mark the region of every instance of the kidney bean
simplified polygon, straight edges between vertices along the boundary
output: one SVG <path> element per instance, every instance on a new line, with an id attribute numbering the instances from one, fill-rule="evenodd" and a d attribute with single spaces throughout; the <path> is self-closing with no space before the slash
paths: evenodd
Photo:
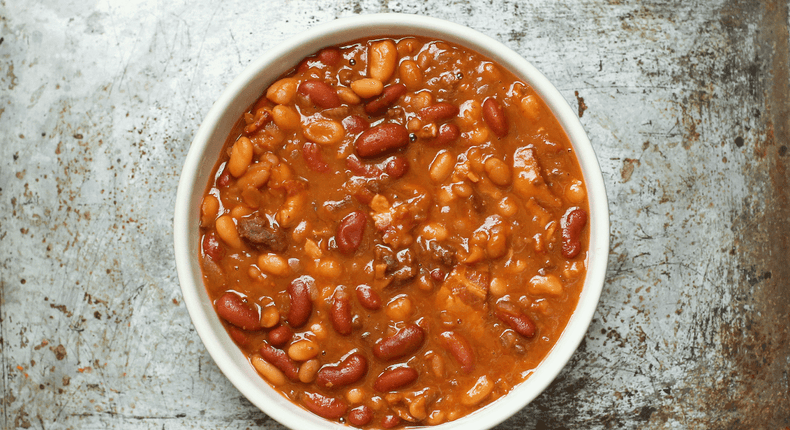
<path id="1" fill-rule="evenodd" d="M 587 222 L 587 214 L 584 210 L 577 208 L 568 210 L 561 220 L 562 237 L 563 241 L 562 246 L 562 254 L 566 259 L 571 259 L 577 256 L 580 252 L 582 248 L 581 241 L 581 234 Z"/>
<path id="2" fill-rule="evenodd" d="M 359 133 L 369 128 L 369 122 L 365 119 L 358 115 L 352 115 L 347 117 L 342 120 L 342 124 L 348 133 L 355 134 Z"/>
<path id="3" fill-rule="evenodd" d="M 407 173 L 409 168 L 409 162 L 405 157 L 398 155 L 395 156 L 391 157 L 385 166 L 385 172 L 393 179 L 397 179 L 403 176 Z"/>
<path id="4" fill-rule="evenodd" d="M 444 279 L 446 275 L 444 271 L 439 268 L 435 268 L 437 269 L 433 269 L 430 273 L 431 279 L 432 279 L 436 282 L 442 282 Z"/>
<path id="5" fill-rule="evenodd" d="M 249 343 L 249 336 L 242 330 L 233 326 L 229 326 L 228 331 L 230 335 L 234 342 L 241 346 L 247 346 Z"/>
<path id="6" fill-rule="evenodd" d="M 460 136 L 460 130 L 457 125 L 451 123 L 441 124 L 438 133 L 434 141 L 435 144 L 441 146 L 447 146 L 455 142 Z"/>
<path id="7" fill-rule="evenodd" d="M 361 353 L 353 353 L 347 357 L 340 363 L 336 365 L 325 365 L 319 370 L 315 381 L 317 385 L 325 389 L 336 388 L 353 384 L 361 380 L 366 375 L 368 368 L 367 360 Z"/>
<path id="8" fill-rule="evenodd" d="M 409 355 L 415 352 L 421 347 L 425 337 L 424 329 L 414 324 L 407 324 L 405 327 L 392 336 L 382 339 L 375 344 L 373 348 L 373 353 L 376 358 L 385 361 L 395 359 Z"/>
<path id="9" fill-rule="evenodd" d="M 215 303 L 218 315 L 229 323 L 239 328 L 246 330 L 260 330 L 260 318 L 257 310 L 252 305 L 245 303 L 241 297 L 235 293 L 231 292 L 227 292 L 217 299 Z"/>
<path id="10" fill-rule="evenodd" d="M 361 284 L 356 287 L 357 298 L 361 305 L 367 309 L 372 310 L 378 310 L 381 306 L 381 299 L 378 293 L 374 289 L 369 286 L 364 284 Z"/>
<path id="11" fill-rule="evenodd" d="M 482 108 L 484 121 L 498 137 L 504 137 L 508 131 L 508 126 L 503 109 L 498 101 L 494 98 L 489 98 L 484 101 Z"/>
<path id="12" fill-rule="evenodd" d="M 341 399 L 325 396 L 321 394 L 305 392 L 302 398 L 302 400 L 307 409 L 320 416 L 327 419 L 337 419 L 344 416 L 348 407 L 346 403 Z"/>
<path id="13" fill-rule="evenodd" d="M 223 258 L 225 254 L 225 250 L 214 232 L 213 231 L 206 234 L 203 239 L 202 243 L 203 253 L 216 262 Z"/>
<path id="14" fill-rule="evenodd" d="M 333 47 L 321 49 L 316 55 L 317 59 L 327 66 L 331 67 L 335 66 L 339 62 L 342 57 L 340 50 Z"/>
<path id="15" fill-rule="evenodd" d="M 418 378 L 419 374 L 415 369 L 408 367 L 396 367 L 385 370 L 381 373 L 374 382 L 373 388 L 379 392 L 390 392 L 404 387 L 414 382 Z"/>
<path id="16" fill-rule="evenodd" d="M 457 116 L 459 112 L 459 108 L 452 104 L 445 102 L 440 102 L 433 105 L 420 109 L 417 116 L 428 122 L 439 122 Z"/>
<path id="17" fill-rule="evenodd" d="M 348 418 L 349 423 L 355 426 L 359 426 L 359 427 L 367 425 L 371 421 L 373 417 L 373 412 L 367 405 L 361 405 L 354 408 L 349 411 Z"/>
<path id="18" fill-rule="evenodd" d="M 298 368 L 296 362 L 289 357 L 285 351 L 273 347 L 267 343 L 263 343 L 259 350 L 261 356 L 268 362 L 276 367 L 286 375 L 289 379 L 294 381 L 298 380 Z"/>
<path id="19" fill-rule="evenodd" d="M 451 331 L 447 331 L 440 334 L 440 342 L 445 349 L 449 352 L 458 363 L 464 373 L 469 373 L 473 371 L 475 362 L 475 358 L 472 349 L 466 339 L 461 335 Z"/>
<path id="20" fill-rule="evenodd" d="M 305 142 L 302 148 L 302 153 L 305 160 L 305 164 L 312 170 L 323 173 L 329 171 L 329 166 L 324 159 L 318 144 L 311 142 Z"/>
<path id="21" fill-rule="evenodd" d="M 222 172 L 219 176 L 216 183 L 218 188 L 224 188 L 230 185 L 231 178 L 231 174 L 227 168 L 224 168 Z"/>
<path id="22" fill-rule="evenodd" d="M 385 123 L 371 128 L 362 133 L 356 140 L 355 145 L 358 155 L 363 158 L 369 158 L 376 157 L 408 145 L 409 141 L 409 131 L 402 125 L 394 123 Z"/>
<path id="23" fill-rule="evenodd" d="M 499 302 L 497 306 L 496 314 L 497 318 L 509 325 L 511 328 L 519 334 L 527 338 L 530 338 L 534 336 L 536 332 L 536 325 L 528 316 L 518 311 L 515 306 L 510 303 L 504 302 Z"/>
<path id="24" fill-rule="evenodd" d="M 352 331 L 352 321 L 351 306 L 348 294 L 344 291 L 339 291 L 334 295 L 329 317 L 334 328 L 340 335 L 349 335 Z"/>
<path id="25" fill-rule="evenodd" d="M 384 88 L 381 95 L 367 103 L 366 104 L 364 109 L 367 114 L 373 116 L 378 116 L 384 114 L 391 105 L 395 104 L 399 98 L 407 92 L 406 86 L 403 84 L 393 84 Z"/>
<path id="26" fill-rule="evenodd" d="M 396 415 L 390 414 L 383 416 L 381 424 L 382 428 L 387 429 L 395 428 L 396 427 L 400 424 L 401 420 L 401 418 Z"/>
<path id="27" fill-rule="evenodd" d="M 279 347 L 286 344 L 291 339 L 293 335 L 293 331 L 287 326 L 282 325 L 278 327 L 271 330 L 268 334 L 268 340 L 270 344 L 274 346 Z"/>
<path id="28" fill-rule="evenodd" d="M 309 319 L 312 312 L 312 303 L 309 284 L 314 280 L 308 276 L 303 276 L 293 280 L 287 288 L 290 300 L 290 306 L 287 317 L 288 322 L 292 328 L 298 328 L 306 324 Z"/>
<path id="29" fill-rule="evenodd" d="M 336 238 L 338 249 L 341 253 L 349 254 L 355 252 L 361 244 L 363 237 L 367 221 L 365 213 L 361 211 L 354 211 L 344 217 L 339 224 L 337 228 Z"/>
<path id="30" fill-rule="evenodd" d="M 299 85 L 297 92 L 309 98 L 312 103 L 318 107 L 324 109 L 339 107 L 341 103 L 339 96 L 334 88 L 324 82 L 316 80 L 306 80 Z"/>
<path id="31" fill-rule="evenodd" d="M 361 161 L 356 155 L 350 154 L 346 160 L 346 165 L 349 170 L 356 176 L 362 176 L 372 178 L 379 177 L 384 173 L 377 166 L 370 164 L 366 164 Z"/>

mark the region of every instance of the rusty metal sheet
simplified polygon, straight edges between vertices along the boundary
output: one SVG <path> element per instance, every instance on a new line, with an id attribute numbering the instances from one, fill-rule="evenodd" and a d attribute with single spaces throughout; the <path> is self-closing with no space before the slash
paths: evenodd
<path id="1" fill-rule="evenodd" d="M 204 114 L 231 79 L 258 54 L 308 27 L 338 17 L 361 13 L 400 12 L 433 15 L 463 24 L 503 41 L 538 67 L 577 110 L 599 156 L 611 201 L 612 245 L 608 277 L 596 317 L 582 345 L 562 374 L 539 398 L 498 429 L 643 428 L 790 429 L 790 201 L 790 60 L 788 2 L 587 0 L 571 2 L 536 1 L 287 1 L 247 2 L 188 1 L 0 2 L 0 344 L 2 428 L 153 429 L 282 428 L 245 400 L 218 371 L 194 331 L 181 299 L 173 259 L 171 225 L 178 175 L 191 140 Z"/>

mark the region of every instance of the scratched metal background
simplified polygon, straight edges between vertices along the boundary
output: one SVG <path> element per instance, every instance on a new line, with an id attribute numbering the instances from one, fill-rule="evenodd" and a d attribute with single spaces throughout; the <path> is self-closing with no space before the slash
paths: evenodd
<path id="1" fill-rule="evenodd" d="M 290 35 L 339 16 L 389 11 L 433 15 L 472 27 L 509 45 L 545 73 L 578 112 L 600 158 L 611 204 L 612 246 L 607 280 L 595 320 L 571 363 L 543 395 L 498 429 L 631 428 L 789 429 L 790 425 L 790 245 L 790 154 L 790 83 L 788 2 L 587 0 L 574 2 L 457 0 L 339 1 L 39 1 L 0 1 L 0 340 L 3 428 L 150 429 L 282 428 L 241 397 L 214 365 L 192 327 L 180 295 L 173 258 L 171 224 L 178 175 L 197 126 L 221 91 L 251 60 Z"/>

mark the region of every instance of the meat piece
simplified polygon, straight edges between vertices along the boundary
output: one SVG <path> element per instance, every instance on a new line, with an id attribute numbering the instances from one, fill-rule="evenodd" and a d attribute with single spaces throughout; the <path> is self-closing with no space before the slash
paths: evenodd
<path id="1" fill-rule="evenodd" d="M 388 247 L 383 245 L 377 245 L 375 251 L 375 264 L 385 266 L 383 275 L 387 280 L 388 286 L 396 287 L 412 281 L 417 276 L 418 271 L 413 253 L 409 248 L 401 250 L 397 254 Z"/>
<path id="2" fill-rule="evenodd" d="M 252 218 L 243 218 L 239 221 L 238 228 L 239 234 L 245 241 L 250 246 L 258 250 L 269 250 L 275 252 L 284 252 L 287 248 L 287 238 L 285 232 L 278 227 L 271 226 L 267 219 L 263 217 L 256 217 Z"/>
<path id="3" fill-rule="evenodd" d="M 428 242 L 429 252 L 430 250 L 431 255 L 435 261 L 449 267 L 453 267 L 456 263 L 456 253 L 454 248 L 450 244 L 443 245 L 433 240 Z"/>

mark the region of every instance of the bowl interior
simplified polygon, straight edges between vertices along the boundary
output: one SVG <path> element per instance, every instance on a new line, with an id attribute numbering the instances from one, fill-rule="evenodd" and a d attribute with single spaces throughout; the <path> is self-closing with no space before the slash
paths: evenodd
<path id="1" fill-rule="evenodd" d="M 194 325 L 211 356 L 230 381 L 253 403 L 271 417 L 290 428 L 348 428 L 328 421 L 302 409 L 280 395 L 264 382 L 226 333 L 213 308 L 203 283 L 198 258 L 199 206 L 211 172 L 229 132 L 239 117 L 262 93 L 266 87 L 300 60 L 321 48 L 375 35 L 415 35 L 439 38 L 468 47 L 495 61 L 532 86 L 549 106 L 566 132 L 577 155 L 588 190 L 590 239 L 587 276 L 576 309 L 557 343 L 531 376 L 507 395 L 472 414 L 435 428 L 476 429 L 493 427 L 521 409 L 543 391 L 568 361 L 585 334 L 597 305 L 603 284 L 609 249 L 609 227 L 608 206 L 602 175 L 593 149 L 573 110 L 550 82 L 523 58 L 500 43 L 469 28 L 434 18 L 397 14 L 380 14 L 340 19 L 314 28 L 290 39 L 265 53 L 244 70 L 230 85 L 210 110 L 197 133 L 188 153 L 179 184 L 174 221 L 175 254 L 179 278 L 185 302 Z"/>

